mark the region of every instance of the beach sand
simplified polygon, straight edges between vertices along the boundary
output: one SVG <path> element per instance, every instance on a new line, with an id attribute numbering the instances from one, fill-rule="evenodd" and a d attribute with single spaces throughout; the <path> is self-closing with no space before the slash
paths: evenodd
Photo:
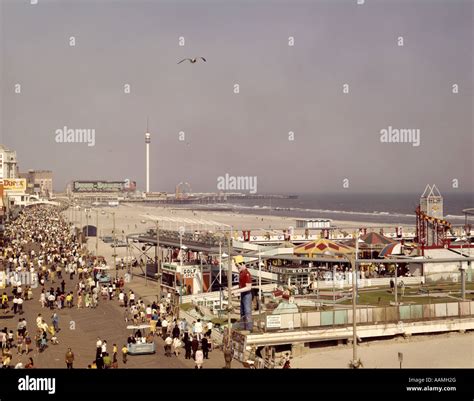
<path id="1" fill-rule="evenodd" d="M 409 339 L 399 338 L 363 342 L 358 348 L 358 355 L 366 368 L 399 368 L 398 353 L 403 352 L 403 368 L 474 368 L 474 362 L 474 332 L 462 333 L 453 332 L 444 334 L 414 336 Z M 294 358 L 291 363 L 294 368 L 347 368 L 349 362 L 352 358 L 352 346 L 342 345 L 344 346 L 313 349 L 301 356 Z"/>
<path id="2" fill-rule="evenodd" d="M 231 225 L 235 231 L 248 230 L 263 232 L 270 230 L 277 230 L 281 231 L 290 227 L 295 228 L 295 233 L 303 233 L 304 229 L 296 229 L 296 218 L 275 216 L 213 211 L 197 211 L 158 206 L 148 206 L 136 204 L 122 204 L 118 207 L 98 208 L 89 213 L 91 217 L 89 224 L 96 225 L 96 215 L 95 210 L 99 210 L 99 224 L 100 236 L 111 232 L 113 219 L 110 213 L 115 212 L 117 230 L 124 230 L 128 233 L 145 231 L 155 226 L 154 222 L 148 218 L 160 217 L 180 219 L 186 218 L 204 220 L 222 224 L 221 229 Z M 347 231 L 362 227 L 384 227 L 390 231 L 395 232 L 395 224 L 386 224 L 363 222 L 357 222 L 341 220 L 333 220 L 330 224 L 334 227 L 342 228 Z M 202 230 L 216 231 L 217 226 L 210 224 L 196 224 L 173 222 L 162 220 L 160 224 L 163 229 L 177 230 L 180 226 L 184 226 L 187 231 Z M 80 211 L 74 211 L 72 218 L 77 224 L 80 220 Z M 82 224 L 86 224 L 85 212 L 82 212 Z M 64 213 L 71 219 L 71 209 Z M 102 210 L 108 214 L 100 214 Z"/>
<path id="3" fill-rule="evenodd" d="M 105 207 L 93 208 L 88 214 L 88 220 L 84 211 L 68 209 L 64 213 L 67 219 L 74 222 L 76 226 L 89 224 L 95 226 L 98 212 L 98 227 L 99 237 L 106 236 L 112 236 L 113 230 L 113 212 L 115 216 L 115 223 L 118 241 L 125 240 L 126 235 L 130 234 L 143 233 L 156 227 L 155 218 L 160 217 L 160 229 L 177 230 L 182 226 L 189 232 L 200 231 L 207 231 L 230 230 L 229 226 L 233 227 L 234 232 L 242 237 L 242 229 L 251 230 L 252 235 L 262 235 L 268 232 L 281 234 L 283 230 L 292 227 L 296 227 L 296 218 L 265 215 L 258 215 L 238 213 L 213 211 L 197 211 L 168 207 L 125 203 L 115 207 Z M 344 227 L 345 233 L 351 233 L 361 227 L 384 227 L 385 232 L 395 232 L 394 225 L 383 225 L 375 223 L 334 220 L 330 224 L 335 227 Z M 210 224 L 196 224 L 166 221 L 163 217 L 177 219 L 195 219 L 210 221 L 221 224 L 222 226 Z M 106 257 L 107 261 L 112 264 L 112 247 L 99 240 L 99 254 Z M 118 247 L 117 254 L 119 259 L 126 256 L 126 247 Z M 90 238 L 87 245 L 91 251 L 95 252 L 95 238 Z M 295 234 L 302 234 L 305 229 L 295 229 Z M 414 227 L 403 226 L 405 230 L 414 231 Z M 310 230 L 310 234 L 316 234 L 319 230 Z"/>

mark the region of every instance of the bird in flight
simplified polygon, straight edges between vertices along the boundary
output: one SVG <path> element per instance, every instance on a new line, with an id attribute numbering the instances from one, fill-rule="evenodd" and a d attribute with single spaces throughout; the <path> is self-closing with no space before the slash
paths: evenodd
<path id="1" fill-rule="evenodd" d="M 206 61 L 207 60 L 203 57 L 200 57 L 196 58 L 186 58 L 178 62 L 177 64 L 179 64 L 185 61 L 188 61 L 193 64 L 197 62 L 198 59 L 200 59 L 204 61 L 205 63 Z"/>

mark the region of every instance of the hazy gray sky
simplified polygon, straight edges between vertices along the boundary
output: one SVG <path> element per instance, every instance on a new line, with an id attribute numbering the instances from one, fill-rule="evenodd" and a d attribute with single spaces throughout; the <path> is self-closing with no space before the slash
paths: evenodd
<path id="1" fill-rule="evenodd" d="M 134 179 L 142 190 L 145 184 L 144 136 L 148 114 L 152 136 L 151 190 L 173 191 L 177 182 L 188 181 L 195 191 L 217 191 L 217 177 L 227 174 L 238 176 L 258 176 L 258 192 L 392 191 L 421 192 L 427 183 L 436 183 L 443 192 L 452 189 L 452 179 L 459 179 L 459 191 L 474 191 L 473 90 L 473 1 L 401 1 L 366 0 L 363 6 L 355 1 L 241 1 L 39 0 L 38 5 L 30 5 L 30 0 L 0 0 L 1 56 L 1 142 L 17 151 L 21 169 L 50 169 L 54 171 L 55 187 L 59 191 L 72 179 Z M 62 127 L 95 129 L 95 145 L 55 142 L 55 131 Z M 420 129 L 420 147 L 409 143 L 382 143 L 380 131 L 387 127 Z M 206 56 L 208 63 L 176 64 L 182 57 Z M 131 84 L 131 94 L 124 94 L 124 84 Z M 178 141 L 179 131 L 185 131 L 186 141 Z M 234 84 L 240 84 L 240 94 L 233 94 Z M 459 94 L 452 94 L 453 84 L 459 84 Z M 70 47 L 69 37 L 75 36 L 76 46 Z M 288 36 L 294 36 L 294 46 L 288 46 Z M 21 94 L 15 94 L 15 84 L 21 84 Z M 294 131 L 294 141 L 288 141 L 288 131 Z M 343 179 L 349 179 L 349 189 L 343 189 Z M 185 46 L 179 46 L 179 36 L 185 37 Z M 403 36 L 404 46 L 398 46 L 398 37 Z M 342 93 L 347 82 L 349 94 Z"/>

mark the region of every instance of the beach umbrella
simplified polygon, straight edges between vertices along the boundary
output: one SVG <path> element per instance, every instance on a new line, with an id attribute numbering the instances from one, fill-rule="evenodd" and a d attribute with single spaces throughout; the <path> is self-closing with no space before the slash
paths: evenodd
<path id="1" fill-rule="evenodd" d="M 379 257 L 385 257 L 391 255 L 401 255 L 403 254 L 402 249 L 402 247 L 400 243 L 392 243 L 390 244 L 385 246 L 382 250 L 379 255 Z"/>

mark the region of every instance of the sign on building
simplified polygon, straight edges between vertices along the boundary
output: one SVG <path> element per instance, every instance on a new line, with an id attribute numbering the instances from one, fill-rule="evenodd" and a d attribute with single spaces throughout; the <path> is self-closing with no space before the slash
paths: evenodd
<path id="1" fill-rule="evenodd" d="M 1 181 L 4 177 L 4 171 L 3 158 L 3 154 L 0 154 L 0 179 Z"/>
<path id="2" fill-rule="evenodd" d="M 280 329 L 281 327 L 281 315 L 267 315 L 266 318 L 266 328 L 269 329 Z"/>
<path id="3" fill-rule="evenodd" d="M 18 192 L 25 192 L 27 187 L 26 180 L 27 179 L 4 179 L 3 181 L 4 185 L 4 189 L 5 191 Z"/>
<path id="4" fill-rule="evenodd" d="M 125 183 L 123 182 L 101 181 L 73 181 L 73 192 L 122 192 L 124 189 Z"/>
<path id="5" fill-rule="evenodd" d="M 196 268 L 183 268 L 182 273 L 184 278 L 194 278 L 196 274 Z"/>

